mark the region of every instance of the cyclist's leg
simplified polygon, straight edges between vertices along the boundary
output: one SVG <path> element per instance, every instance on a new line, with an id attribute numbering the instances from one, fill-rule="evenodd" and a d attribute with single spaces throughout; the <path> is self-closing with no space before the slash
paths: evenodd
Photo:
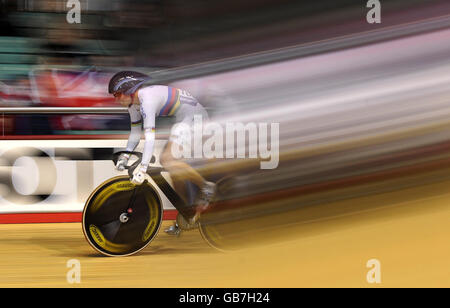
<path id="1" fill-rule="evenodd" d="M 205 179 L 193 168 L 188 164 L 180 159 L 175 158 L 173 154 L 174 152 L 172 147 L 175 146 L 183 148 L 185 144 L 192 145 L 193 140 L 192 139 L 194 127 L 194 116 L 200 116 L 203 121 L 207 121 L 208 117 L 206 111 L 199 103 L 197 106 L 182 105 L 176 115 L 176 119 L 177 123 L 172 127 L 170 138 L 164 150 L 161 158 L 161 162 L 163 165 L 169 172 L 173 180 L 183 183 L 188 180 L 200 188 L 204 185 Z"/>
<path id="2" fill-rule="evenodd" d="M 185 181 L 188 180 L 200 187 L 204 181 L 203 177 L 194 169 L 186 163 L 173 157 L 171 149 L 173 142 L 169 141 L 160 157 L 160 161 L 163 166 L 169 173 L 173 183 L 175 190 L 187 205 L 188 204 L 187 197 L 186 186 Z M 178 236 L 181 234 L 181 230 L 188 230 L 196 227 L 196 223 L 190 226 L 189 221 L 193 218 L 191 217 L 182 218 L 180 212 L 177 217 L 177 222 L 164 231 L 168 234 Z M 179 220 L 184 222 L 180 227 Z"/>
<path id="3" fill-rule="evenodd" d="M 196 225 L 201 213 L 207 209 L 214 195 L 215 195 L 216 187 L 215 183 L 206 181 L 196 170 L 186 163 L 173 157 L 171 150 L 170 151 L 173 142 L 169 141 L 167 146 L 162 155 L 161 159 L 161 163 L 169 173 L 174 183 L 174 187 L 178 194 L 182 194 L 186 203 L 186 190 L 185 181 L 187 180 L 193 183 L 199 188 L 199 192 L 194 203 L 196 207 L 196 212 L 194 216 L 187 218 L 189 219 L 188 224 Z"/>
<path id="4" fill-rule="evenodd" d="M 161 156 L 160 161 L 163 166 L 169 173 L 174 183 L 175 189 L 178 193 L 185 195 L 186 190 L 185 189 L 184 181 L 188 180 L 190 181 L 199 187 L 202 187 L 205 181 L 205 179 L 193 168 L 188 164 L 184 162 L 173 157 L 171 149 L 174 141 L 169 141 L 166 146 Z"/>

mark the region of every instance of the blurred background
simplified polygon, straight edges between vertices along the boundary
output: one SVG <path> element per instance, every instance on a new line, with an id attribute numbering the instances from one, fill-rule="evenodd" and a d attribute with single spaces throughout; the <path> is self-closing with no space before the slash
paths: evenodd
<path id="1" fill-rule="evenodd" d="M 366 1 L 358 0 L 326 1 L 250 0 L 211 1 L 193 0 L 188 2 L 179 0 L 94 0 L 81 0 L 81 23 L 68 24 L 66 17 L 71 7 L 63 0 L 2 0 L 0 18 L 0 105 L 5 106 L 112 106 L 113 102 L 106 92 L 106 85 L 111 74 L 122 69 L 135 69 L 148 73 L 277 49 L 311 43 L 428 19 L 448 14 L 448 1 L 442 0 L 419 1 L 387 0 L 382 3 L 382 24 L 369 24 L 366 20 L 367 9 Z M 127 115 L 2 115 L 2 135 L 51 135 L 56 134 L 123 133 L 129 128 Z M 213 110 L 224 106 L 220 101 L 232 102 L 227 91 L 220 83 L 206 85 L 195 79 L 189 86 L 202 103 Z M 317 48 L 314 53 L 326 52 L 323 48 Z M 175 80 L 180 79 L 176 73 L 170 76 Z M 235 104 L 233 111 L 239 110 L 239 104 Z M 365 39 L 361 39 L 356 44 L 363 44 Z M 241 66 L 247 66 L 249 61 L 244 61 Z M 270 61 L 279 60 L 275 55 Z"/>
<path id="2" fill-rule="evenodd" d="M 257 159 L 201 159 L 191 162 L 206 178 L 222 181 L 216 203 L 202 217 L 201 234 L 216 248 L 230 250 L 246 245 L 281 239 L 291 241 L 292 245 L 281 246 L 238 257 L 219 257 L 194 248 L 205 242 L 198 236 L 187 235 L 189 243 L 183 246 L 183 238 L 176 242 L 162 235 L 160 244 L 148 249 L 153 258 L 136 258 L 143 269 L 155 268 L 148 260 L 156 260 L 170 269 L 175 258 L 166 258 L 172 253 L 183 255 L 176 272 L 191 263 L 201 273 L 183 272 L 187 284 L 204 286 L 207 280 L 219 285 L 279 285 L 365 285 L 365 262 L 374 257 L 379 258 L 389 271 L 388 284 L 394 286 L 411 284 L 449 286 L 450 152 L 450 0 L 381 0 L 381 23 L 367 23 L 367 0 L 226 0 L 81 0 L 81 23 L 69 24 L 66 18 L 70 8 L 63 0 L 0 0 L 0 107 L 116 107 L 107 90 L 108 79 L 119 70 L 135 70 L 150 74 L 154 83 L 169 84 L 187 90 L 205 106 L 213 120 L 224 125 L 229 122 L 278 124 L 279 130 L 268 145 L 277 162 L 273 169 L 261 169 L 261 162 L 274 158 L 259 155 Z M 128 114 L 52 114 L 10 113 L 3 111 L 0 116 L 0 209 L 2 213 L 47 213 L 38 219 L 49 223 L 49 213 L 69 212 L 78 214 L 71 221 L 80 221 L 84 203 L 92 191 L 105 180 L 118 174 L 109 160 L 113 152 L 125 146 L 130 126 Z M 66 226 L 72 245 L 66 245 L 61 226 L 48 227 L 47 243 L 37 236 L 21 241 L 41 247 L 45 256 L 52 250 L 59 257 L 73 256 L 83 258 L 84 264 L 94 263 L 78 226 Z M 158 118 L 155 157 L 164 146 L 172 120 Z M 152 277 L 142 270 L 125 270 L 132 281 L 140 274 L 144 284 Z M 154 273 L 170 287 L 174 283 L 161 271 Z M 6 258 L 4 271 L 14 268 Z M 121 275 L 105 266 L 108 275 Z M 39 227 L 32 226 L 28 234 L 34 234 Z M 165 210 L 174 210 L 165 199 Z M 110 282 L 116 283 L 123 278 L 112 277 Z M 247 275 L 242 274 L 249 267 L 254 269 Z M 99 274 L 96 266 L 91 276 Z"/>

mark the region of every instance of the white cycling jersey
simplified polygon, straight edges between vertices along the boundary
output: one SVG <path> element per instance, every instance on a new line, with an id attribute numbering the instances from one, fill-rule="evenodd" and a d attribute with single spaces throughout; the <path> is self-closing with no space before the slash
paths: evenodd
<path id="1" fill-rule="evenodd" d="M 145 133 L 145 140 L 142 164 L 144 166 L 148 166 L 153 153 L 155 137 L 155 120 L 157 116 L 175 116 L 177 123 L 182 122 L 191 125 L 195 114 L 201 114 L 204 120 L 208 117 L 206 111 L 200 103 L 188 92 L 184 90 L 168 86 L 158 85 L 141 88 L 138 92 L 139 105 L 133 103 L 128 109 L 131 122 L 131 131 L 127 145 L 127 151 L 133 151 L 139 143 L 141 134 L 141 124 Z M 173 135 L 180 134 L 172 129 L 171 134 L 171 140 L 176 140 Z"/>

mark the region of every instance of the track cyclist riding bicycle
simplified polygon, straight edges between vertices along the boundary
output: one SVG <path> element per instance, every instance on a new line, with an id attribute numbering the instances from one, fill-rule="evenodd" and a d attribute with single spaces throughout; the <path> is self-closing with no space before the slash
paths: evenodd
<path id="1" fill-rule="evenodd" d="M 194 122 L 194 116 L 201 115 L 204 121 L 208 119 L 208 114 L 202 105 L 186 91 L 165 85 L 159 85 L 143 86 L 151 77 L 141 73 L 132 71 L 122 71 L 115 74 L 109 82 L 109 93 L 114 95 L 117 102 L 128 109 L 131 122 L 131 129 L 126 150 L 133 151 L 139 145 L 143 126 L 145 137 L 145 141 L 142 161 L 132 179 L 132 183 L 140 185 L 144 182 L 149 163 L 153 154 L 155 138 L 155 117 L 160 116 L 175 116 L 176 124 L 172 127 L 169 139 L 160 157 L 160 162 L 169 173 L 173 181 L 175 191 L 185 197 L 185 179 L 199 187 L 199 194 L 195 203 L 197 207 L 196 214 L 192 217 L 187 218 L 187 229 L 195 227 L 200 214 L 209 204 L 214 196 L 216 188 L 215 184 L 207 181 L 194 169 L 186 163 L 174 157 L 172 153 L 172 145 L 182 146 L 185 138 L 192 135 L 184 133 L 185 128 L 191 129 Z M 122 154 L 119 158 L 116 165 L 116 170 L 123 171 L 128 162 L 130 155 Z M 176 222 L 175 224 L 166 230 L 167 234 L 177 235 L 182 231 Z M 178 125 L 182 123 L 188 125 Z"/>

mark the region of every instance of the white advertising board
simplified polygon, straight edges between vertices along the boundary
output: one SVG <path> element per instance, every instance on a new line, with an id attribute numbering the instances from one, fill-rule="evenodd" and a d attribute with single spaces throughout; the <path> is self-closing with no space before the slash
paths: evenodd
<path id="1" fill-rule="evenodd" d="M 122 150 L 126 147 L 126 140 L 5 140 L 0 143 L 0 213 L 34 213 L 57 212 L 81 212 L 88 197 L 96 187 L 109 178 L 126 173 L 115 170 L 111 157 L 112 153 Z M 155 146 L 156 163 L 151 166 L 158 166 L 158 156 L 167 141 L 157 140 Z M 165 209 L 175 209 L 162 193 L 160 195 Z M 143 140 L 136 150 L 142 152 Z"/>

